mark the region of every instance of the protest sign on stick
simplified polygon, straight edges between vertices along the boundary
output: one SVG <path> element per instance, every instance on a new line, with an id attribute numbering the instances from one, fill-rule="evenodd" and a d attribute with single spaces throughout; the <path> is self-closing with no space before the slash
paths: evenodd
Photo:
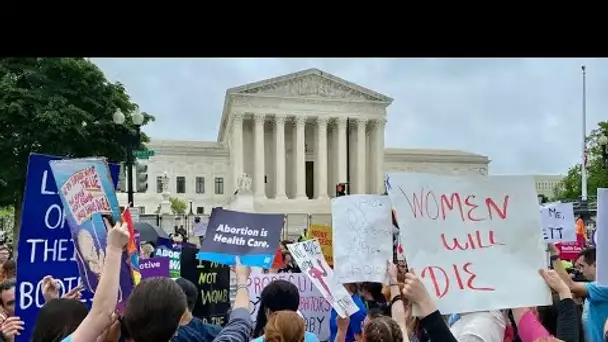
<path id="1" fill-rule="evenodd" d="M 324 259 L 319 242 L 315 239 L 291 244 L 287 246 L 302 272 L 308 276 L 324 297 L 332 306 L 340 317 L 346 317 L 356 313 L 359 309 L 343 286 L 337 280 L 332 270 Z"/>
<path id="2" fill-rule="evenodd" d="M 557 202 L 547 204 L 541 207 L 541 214 L 542 232 L 544 241 L 548 243 L 563 242 L 569 242 L 576 241 L 576 230 L 573 207 L 572 203 L 561 203 Z"/>
<path id="3" fill-rule="evenodd" d="M 597 252 L 597 282 L 601 285 L 608 286 L 608 189 L 604 188 L 597 189 L 597 203 L 596 236 Z"/>
<path id="4" fill-rule="evenodd" d="M 305 274 L 296 273 L 262 274 L 252 272 L 248 280 L 248 287 L 250 302 L 250 311 L 254 326 L 257 319 L 258 310 L 260 306 L 262 290 L 271 282 L 279 279 L 290 282 L 298 288 L 300 299 L 299 311 L 302 315 L 306 324 L 306 330 L 318 337 L 319 341 L 328 341 L 330 336 L 329 325 L 331 306 L 312 282 Z"/>
<path id="5" fill-rule="evenodd" d="M 392 260 L 392 233 L 391 204 L 388 196 L 376 195 L 350 195 L 332 199 L 332 215 L 333 241 L 337 242 L 334 247 L 334 273 L 341 284 L 356 282 L 386 282 L 387 262 Z"/>
<path id="6" fill-rule="evenodd" d="M 495 310 L 507 308 L 549 305 L 551 301 L 549 289 L 537 270 L 545 267 L 545 255 L 541 236 L 537 197 L 533 181 L 530 177 L 516 177 L 500 176 L 467 178 L 424 174 L 397 173 L 389 175 L 388 192 L 396 212 L 408 266 L 416 271 L 443 314 Z"/>
<path id="7" fill-rule="evenodd" d="M 70 228 L 75 247 L 79 271 L 85 286 L 90 292 L 95 292 L 97 288 L 105 262 L 105 252 L 107 245 L 107 239 L 108 229 L 106 221 L 110 224 L 121 221 L 121 214 L 115 190 L 106 161 L 101 158 L 91 158 L 89 159 L 74 159 L 54 160 L 49 162 L 58 190 L 58 194 L 62 201 L 67 222 Z M 139 276 L 139 265 L 131 266 L 126 256 L 127 252 L 123 252 L 125 256 L 122 260 L 120 275 L 119 300 L 119 310 L 123 308 L 134 286 L 133 270 Z"/>
<path id="8" fill-rule="evenodd" d="M 201 260 L 215 261 L 227 265 L 236 265 L 235 257 L 239 256 L 242 264 L 246 266 L 268 268 L 272 265 L 276 250 L 278 247 L 284 220 L 284 214 L 258 214 L 232 211 L 219 208 L 214 208 L 209 219 L 206 235 L 197 258 Z"/>
<path id="9" fill-rule="evenodd" d="M 26 322 L 35 322 L 38 315 L 38 311 L 44 304 L 41 288 L 41 282 L 44 276 L 51 275 L 60 282 L 60 295 L 63 295 L 77 286 L 81 282 L 72 238 L 69 227 L 66 222 L 65 214 L 49 164 L 51 160 L 61 159 L 61 157 L 50 156 L 38 154 L 30 154 L 27 169 L 20 233 L 17 249 L 18 253 L 17 261 L 16 315 Z M 29 341 L 34 325 L 26 324 L 20 335 L 16 337 L 17 341 Z M 114 186 L 117 186 L 119 166 L 115 164 L 109 164 Z M 89 306 L 92 295 L 89 291 L 83 291 L 83 301 Z"/>

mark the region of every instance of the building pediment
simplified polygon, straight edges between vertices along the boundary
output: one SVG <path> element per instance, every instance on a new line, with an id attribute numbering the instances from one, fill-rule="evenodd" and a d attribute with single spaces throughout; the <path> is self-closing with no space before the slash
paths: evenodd
<path id="1" fill-rule="evenodd" d="M 321 98 L 352 101 L 363 101 L 384 102 L 388 105 L 392 102 L 392 98 L 360 86 L 324 72 L 318 69 L 310 69 L 298 72 L 229 89 L 227 94 L 245 94 L 267 96 L 309 98 Z"/>

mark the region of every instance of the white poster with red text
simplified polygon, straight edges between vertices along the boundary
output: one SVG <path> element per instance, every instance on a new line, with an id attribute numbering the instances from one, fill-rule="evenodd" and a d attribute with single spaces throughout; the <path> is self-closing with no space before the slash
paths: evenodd
<path id="1" fill-rule="evenodd" d="M 340 317 L 348 317 L 360 310 L 352 299 L 350 294 L 346 290 L 343 285 L 339 283 L 332 270 L 327 263 L 324 257 L 318 240 L 313 239 L 302 242 L 287 245 L 288 248 L 296 262 L 300 268 L 302 273 L 307 275 L 324 297 L 332 306 Z"/>
<path id="2" fill-rule="evenodd" d="M 491 176 L 487 177 L 456 177 L 427 174 L 403 173 L 394 173 L 387 176 L 388 193 L 395 209 L 400 229 L 400 235 L 408 265 L 423 281 L 442 314 L 470 312 L 547 305 L 551 304 L 550 291 L 537 270 L 545 267 L 545 255 L 541 236 L 537 194 L 532 177 Z"/>
<path id="3" fill-rule="evenodd" d="M 325 299 L 318 289 L 314 286 L 312 282 L 305 274 L 299 273 L 285 273 L 263 274 L 260 272 L 253 272 L 252 268 L 252 273 L 249 278 L 248 283 L 248 287 L 250 302 L 250 311 L 254 326 L 257 319 L 257 313 L 260 306 L 261 294 L 264 288 L 271 282 L 279 279 L 288 281 L 295 285 L 298 289 L 300 297 L 300 304 L 298 309 L 304 320 L 306 325 L 306 330 L 319 338 L 319 341 L 328 341 L 330 336 L 329 323 L 331 306 Z"/>

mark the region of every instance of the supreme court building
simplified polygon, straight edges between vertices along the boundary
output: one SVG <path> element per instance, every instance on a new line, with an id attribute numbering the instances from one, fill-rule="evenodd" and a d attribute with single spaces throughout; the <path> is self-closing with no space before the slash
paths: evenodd
<path id="1" fill-rule="evenodd" d="M 213 207 L 221 206 L 230 201 L 240 175 L 245 174 L 251 177 L 255 211 L 294 214 L 328 214 L 330 210 L 330 199 L 335 196 L 335 184 L 349 181 L 352 193 L 384 193 L 383 179 L 386 172 L 395 171 L 484 176 L 488 171 L 489 159 L 485 156 L 454 150 L 432 150 L 385 148 L 385 129 L 387 122 L 387 111 L 394 99 L 316 69 L 302 71 L 233 88 L 227 89 L 217 141 L 190 141 L 152 140 L 148 147 L 157 154 L 148 161 L 149 192 L 136 194 L 135 203 L 145 213 L 153 213 L 161 202 L 162 182 L 164 174 L 171 196 L 182 198 L 191 204 L 195 213 L 208 215 Z M 126 194 L 119 194 L 120 201 L 126 204 Z"/>

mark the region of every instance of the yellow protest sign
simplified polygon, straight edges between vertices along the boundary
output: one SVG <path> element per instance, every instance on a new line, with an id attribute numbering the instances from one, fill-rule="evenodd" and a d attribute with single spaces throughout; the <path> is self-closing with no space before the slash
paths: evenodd
<path id="1" fill-rule="evenodd" d="M 317 225 L 313 224 L 310 227 L 308 236 L 312 239 L 314 238 L 318 239 L 320 245 L 324 256 L 327 262 L 331 266 L 333 266 L 332 231 L 331 227 L 326 225 Z"/>

